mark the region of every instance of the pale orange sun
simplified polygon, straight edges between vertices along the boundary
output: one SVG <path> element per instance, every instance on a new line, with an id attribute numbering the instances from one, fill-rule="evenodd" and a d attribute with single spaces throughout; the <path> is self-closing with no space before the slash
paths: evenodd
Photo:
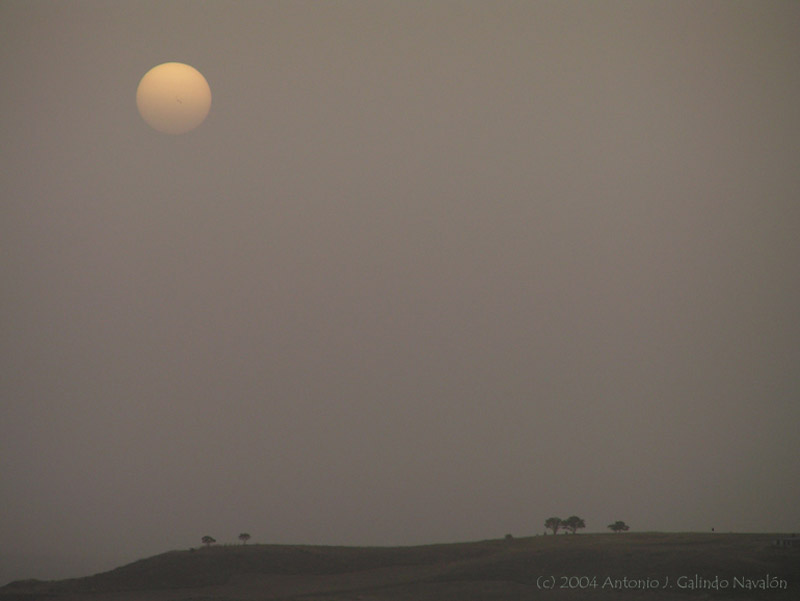
<path id="1" fill-rule="evenodd" d="M 211 104 L 211 91 L 205 77 L 193 67 L 182 63 L 170 62 L 153 67 L 142 78 L 137 89 L 136 98 L 138 110 L 145 122 L 158 131 L 169 134 L 181 134 L 193 130 L 205 120 L 209 112 Z"/>

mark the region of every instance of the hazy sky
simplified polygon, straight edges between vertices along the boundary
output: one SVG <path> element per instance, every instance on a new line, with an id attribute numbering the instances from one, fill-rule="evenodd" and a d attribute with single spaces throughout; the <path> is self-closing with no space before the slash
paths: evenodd
<path id="1" fill-rule="evenodd" d="M 800 267 L 800 3 L 791 1 L 309 2 L 5 2 L 0 3 L 0 310 L 3 316 L 0 385 L 0 579 L 82 575 L 171 549 L 197 546 L 205 533 L 229 543 L 246 530 L 254 542 L 387 545 L 458 541 L 539 534 L 547 517 L 579 514 L 592 532 L 623 519 L 635 530 L 790 531 L 800 529 Z M 172 137 L 152 131 L 137 114 L 134 91 L 145 71 L 166 60 L 190 63 L 206 76 L 214 97 L 208 121 L 190 134 Z"/>

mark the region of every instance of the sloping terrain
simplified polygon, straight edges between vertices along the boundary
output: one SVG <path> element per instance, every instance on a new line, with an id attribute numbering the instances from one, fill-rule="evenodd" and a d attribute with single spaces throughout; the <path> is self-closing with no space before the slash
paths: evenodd
<path id="1" fill-rule="evenodd" d="M 258 601 L 262 600 L 347 601 L 450 601 L 506 601 L 544 598 L 554 601 L 574 599 L 646 599 L 652 601 L 679 599 L 768 599 L 779 601 L 800 598 L 800 549 L 778 549 L 771 544 L 775 536 L 748 534 L 711 534 L 630 533 L 565 535 L 429 546 L 386 548 L 260 545 L 216 547 L 165 553 L 90 577 L 53 582 L 23 581 L 0 588 L 0 601 L 140 601 Z"/>

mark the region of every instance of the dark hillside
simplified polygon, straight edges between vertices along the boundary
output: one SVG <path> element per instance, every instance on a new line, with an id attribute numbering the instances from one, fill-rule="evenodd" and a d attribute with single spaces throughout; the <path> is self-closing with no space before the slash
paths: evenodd
<path id="1" fill-rule="evenodd" d="M 303 574 L 318 575 L 361 571 L 394 566 L 445 563 L 492 554 L 497 543 L 470 543 L 464 544 L 392 548 L 249 545 L 235 546 L 215 546 L 188 551 L 174 551 L 138 561 L 110 571 L 85 578 L 75 579 L 56 584 L 55 589 L 76 591 L 95 590 L 101 591 L 144 590 L 158 588 L 188 588 L 224 584 L 234 575 L 244 574 L 295 575 Z"/>
<path id="2" fill-rule="evenodd" d="M 303 599 L 307 601 L 422 601 L 534 599 L 544 595 L 552 601 L 568 599 L 621 599 L 658 601 L 668 599 L 768 599 L 779 601 L 800 598 L 800 548 L 782 549 L 773 546 L 774 535 L 629 533 L 546 536 L 455 544 L 389 548 L 256 545 L 215 547 L 165 553 L 90 577 L 52 582 L 23 581 L 0 588 L 0 601 L 33 601 L 40 598 L 55 601 L 243 601 Z M 715 590 L 707 583 L 729 583 L 725 590 Z M 777 584 L 779 589 L 761 590 L 760 583 Z M 555 590 L 542 589 L 551 581 Z"/>

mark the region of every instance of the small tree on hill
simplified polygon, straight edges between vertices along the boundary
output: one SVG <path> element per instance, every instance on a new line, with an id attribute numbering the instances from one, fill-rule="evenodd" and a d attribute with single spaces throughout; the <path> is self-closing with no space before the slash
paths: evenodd
<path id="1" fill-rule="evenodd" d="M 250 534 L 246 533 L 240 533 L 238 537 L 240 541 L 244 544 L 246 544 L 249 539 L 251 538 Z"/>
<path id="2" fill-rule="evenodd" d="M 216 540 L 212 537 L 207 535 L 202 537 L 202 543 L 204 544 L 208 547 L 212 544 L 216 543 Z"/>
<path id="3" fill-rule="evenodd" d="M 559 529 L 563 525 L 563 521 L 557 517 L 551 517 L 545 521 L 544 525 L 546 529 L 551 529 L 554 535 L 556 535 Z"/>
<path id="4" fill-rule="evenodd" d="M 562 526 L 573 534 L 575 534 L 577 529 L 582 529 L 586 527 L 585 522 L 583 519 L 573 515 L 568 518 L 562 522 Z"/>
<path id="5" fill-rule="evenodd" d="M 616 521 L 615 523 L 608 525 L 609 529 L 616 533 L 627 531 L 629 530 L 629 526 L 623 521 Z"/>

